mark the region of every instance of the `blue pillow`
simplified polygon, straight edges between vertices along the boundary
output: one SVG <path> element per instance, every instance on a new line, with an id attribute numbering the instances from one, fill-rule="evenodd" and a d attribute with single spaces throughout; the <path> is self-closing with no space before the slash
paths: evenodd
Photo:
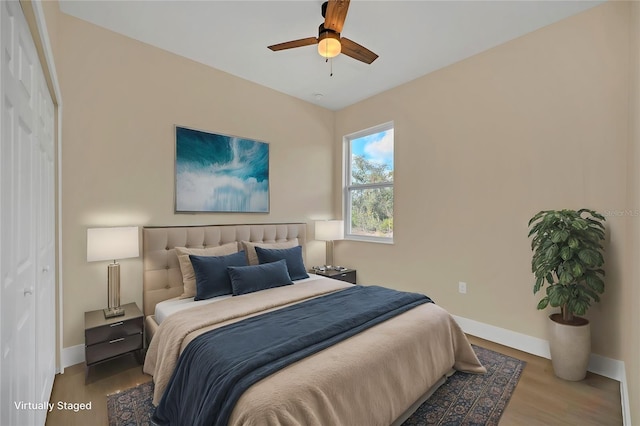
<path id="1" fill-rule="evenodd" d="M 262 290 L 281 286 L 293 284 L 288 272 L 285 259 L 279 261 L 265 264 L 246 266 L 231 266 L 227 267 L 228 272 L 231 282 L 232 292 L 234 296 L 245 294 Z"/>
<path id="2" fill-rule="evenodd" d="M 310 278 L 304 265 L 302 255 L 302 246 L 297 246 L 289 249 L 268 249 L 260 247 L 255 247 L 256 253 L 260 264 L 271 263 L 283 259 L 286 261 L 287 268 L 292 280 L 298 280 L 306 278 Z"/>
<path id="3" fill-rule="evenodd" d="M 247 266 L 246 255 L 244 251 L 240 252 L 224 256 L 205 256 L 189 255 L 195 273 L 196 281 L 196 293 L 195 300 L 202 300 L 232 293 L 231 282 L 227 270 L 227 266 Z"/>

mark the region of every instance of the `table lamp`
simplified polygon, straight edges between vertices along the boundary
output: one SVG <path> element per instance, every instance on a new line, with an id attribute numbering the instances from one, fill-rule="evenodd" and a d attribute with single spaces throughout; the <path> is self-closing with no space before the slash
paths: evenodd
<path id="1" fill-rule="evenodd" d="M 108 265 L 107 289 L 108 301 L 108 307 L 104 309 L 104 314 L 105 318 L 110 318 L 125 315 L 124 308 L 120 306 L 120 264 L 115 260 L 120 259 L 139 257 L 138 227 L 113 227 L 111 228 L 93 228 L 87 229 L 87 262 L 113 260 L 113 263 Z"/>
<path id="2" fill-rule="evenodd" d="M 327 265 L 324 265 L 329 268 L 333 266 L 333 256 L 334 240 L 342 240 L 344 237 L 344 222 L 341 220 L 324 220 L 324 221 L 315 221 L 315 239 L 317 240 L 326 241 L 326 259 Z"/>

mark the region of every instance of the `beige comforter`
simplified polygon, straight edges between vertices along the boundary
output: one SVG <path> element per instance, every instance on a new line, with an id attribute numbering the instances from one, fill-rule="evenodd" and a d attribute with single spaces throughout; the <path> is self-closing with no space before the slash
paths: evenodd
<path id="1" fill-rule="evenodd" d="M 462 331 L 449 313 L 436 305 L 428 302 L 287 367 L 250 387 L 238 401 L 229 421 L 229 425 L 389 425 L 408 409 L 412 404 L 451 369 L 480 373 L 485 372 Z M 153 403 L 157 405 L 167 385 L 181 352 L 191 340 L 206 331 L 215 328 L 294 303 L 351 286 L 344 282 L 318 277 L 318 279 L 290 286 L 281 287 L 235 297 L 173 314 L 161 324 L 150 343 L 143 371 L 154 376 L 155 390 Z"/>

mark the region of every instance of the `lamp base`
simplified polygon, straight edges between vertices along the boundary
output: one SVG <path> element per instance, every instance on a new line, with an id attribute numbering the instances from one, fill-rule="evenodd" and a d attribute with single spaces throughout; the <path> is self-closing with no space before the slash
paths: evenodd
<path id="1" fill-rule="evenodd" d="M 121 316 L 125 315 L 125 311 L 123 307 L 115 307 L 113 308 L 107 308 L 103 309 L 105 319 L 110 318 Z"/>

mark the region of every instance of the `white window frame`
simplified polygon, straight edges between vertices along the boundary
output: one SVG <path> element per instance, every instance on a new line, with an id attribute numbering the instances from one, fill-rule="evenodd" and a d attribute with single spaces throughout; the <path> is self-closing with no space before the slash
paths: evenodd
<path id="1" fill-rule="evenodd" d="M 351 215 L 352 203 L 351 194 L 353 190 L 360 190 L 386 188 L 394 188 L 395 178 L 395 130 L 394 133 L 394 162 L 393 166 L 394 174 L 394 181 L 366 184 L 351 185 L 351 141 L 359 138 L 393 129 L 395 122 L 391 121 L 347 135 L 343 137 L 343 192 L 344 236 L 345 240 L 350 240 L 390 244 L 394 242 L 393 237 L 379 237 L 359 235 L 351 233 Z M 395 188 L 394 190 L 393 203 L 394 217 L 395 219 Z"/>

